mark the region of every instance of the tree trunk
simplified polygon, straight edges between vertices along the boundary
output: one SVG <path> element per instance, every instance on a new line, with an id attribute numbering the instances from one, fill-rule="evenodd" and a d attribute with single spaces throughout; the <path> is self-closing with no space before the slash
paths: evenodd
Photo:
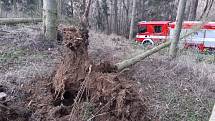
<path id="1" fill-rule="evenodd" d="M 153 49 L 147 51 L 143 50 L 143 52 L 140 52 L 142 53 L 130 59 L 126 60 L 125 60 L 114 65 L 117 71 L 120 71 L 124 69 L 124 68 L 128 68 L 128 67 L 133 65 L 137 63 L 138 62 L 139 62 L 147 57 L 148 57 L 153 54 L 161 50 L 162 49 L 166 48 L 166 47 L 170 46 L 171 42 L 171 41 L 168 40 L 168 41 L 162 44 L 158 45 L 158 46 L 153 48 Z M 202 23 L 196 26 L 198 27 L 194 29 L 190 32 L 184 35 L 179 38 L 180 40 L 185 38 L 196 32 L 200 30 L 205 23 L 204 22 Z"/>
<path id="2" fill-rule="evenodd" d="M 42 22 L 42 19 L 40 18 L 0 18 L 0 25 L 6 24 L 11 25 L 12 24 L 27 23 Z"/>
<path id="3" fill-rule="evenodd" d="M 3 17 L 2 12 L 3 8 L 2 10 L 2 2 L 0 2 L 0 18 L 2 18 Z"/>
<path id="4" fill-rule="evenodd" d="M 42 1 L 40 0 L 38 0 L 37 10 L 39 14 L 39 16 L 42 16 Z"/>
<path id="5" fill-rule="evenodd" d="M 73 0 L 70 0 L 71 4 L 70 8 L 71 10 L 71 17 L 75 16 L 74 15 L 74 11 L 73 4 Z"/>
<path id="6" fill-rule="evenodd" d="M 83 15 L 86 9 L 86 2 L 88 1 L 84 0 L 81 0 L 81 5 L 80 10 L 81 8 L 80 13 L 80 15 Z"/>
<path id="7" fill-rule="evenodd" d="M 43 21 L 44 33 L 46 40 L 56 40 L 57 36 L 57 28 L 58 24 L 57 15 L 57 1 L 55 0 L 43 0 L 43 10 L 44 8 L 43 17 Z"/>
<path id="8" fill-rule="evenodd" d="M 116 0 L 114 0 L 114 33 L 118 34 L 118 1 Z"/>
<path id="9" fill-rule="evenodd" d="M 191 6 L 189 7 L 191 7 L 189 13 L 189 19 L 187 20 L 194 21 L 196 18 L 196 16 L 198 4 L 198 0 L 191 0 L 190 4 L 191 2 Z"/>
<path id="10" fill-rule="evenodd" d="M 189 20 L 189 16 L 191 7 L 191 3 L 192 1 L 191 0 L 187 0 L 185 11 L 185 15 L 184 20 Z"/>
<path id="11" fill-rule="evenodd" d="M 18 14 L 17 5 L 17 1 L 15 0 L 13 0 L 13 16 L 18 17 L 17 14 Z"/>
<path id="12" fill-rule="evenodd" d="M 130 29 L 129 39 L 130 41 L 133 37 L 133 33 L 134 23 L 135 16 L 136 4 L 136 0 L 133 0 L 132 14 L 131 18 Z"/>
<path id="13" fill-rule="evenodd" d="M 215 105 L 214 105 L 211 116 L 209 120 L 210 121 L 215 121 Z"/>
<path id="14" fill-rule="evenodd" d="M 164 48 L 168 47 L 169 46 L 171 42 L 169 41 L 168 41 L 164 43 L 159 45 L 156 47 L 155 47 L 152 49 L 145 52 L 145 51 L 141 54 L 134 57 L 130 59 L 122 61 L 122 62 L 115 64 L 115 65 L 119 71 L 124 69 L 125 68 L 126 68 L 135 64 L 138 62 L 139 62 L 149 56 L 159 51 Z"/>
<path id="15" fill-rule="evenodd" d="M 57 8 L 58 14 L 58 19 L 61 20 L 62 16 L 61 17 L 62 13 L 62 0 L 58 0 L 57 6 L 58 10 Z"/>
<path id="16" fill-rule="evenodd" d="M 174 39 L 172 40 L 171 41 L 170 51 L 169 54 L 171 58 L 175 58 L 177 54 L 178 46 L 179 41 L 180 37 L 181 30 L 184 17 L 184 13 L 186 4 L 186 0 L 180 0 L 177 14 L 176 23 L 175 29 L 174 32 Z"/>

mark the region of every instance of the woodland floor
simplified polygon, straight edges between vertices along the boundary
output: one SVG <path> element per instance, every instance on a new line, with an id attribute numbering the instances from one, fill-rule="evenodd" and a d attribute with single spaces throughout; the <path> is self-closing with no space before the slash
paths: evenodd
<path id="1" fill-rule="evenodd" d="M 149 113 L 153 121 L 208 121 L 213 106 L 215 102 L 215 63 L 208 62 L 207 56 L 202 55 L 203 60 L 207 60 L 199 62 L 195 53 L 189 52 L 184 52 L 174 61 L 168 61 L 166 54 L 165 56 L 166 50 L 164 50 L 142 61 L 130 68 L 120 72 L 123 75 L 128 78 L 138 82 L 142 87 L 140 91 L 143 97 L 147 101 L 145 105 L 149 108 Z M 61 46 L 53 42 L 50 44 L 44 42 L 41 33 L 40 25 L 19 25 L 15 26 L 0 26 L 0 92 L 5 92 L 7 96 L 6 100 L 0 100 L 0 104 L 2 103 L 13 109 L 17 109 L 16 116 L 11 113 L 11 117 L 4 118 L 0 117 L 0 121 L 8 120 L 31 121 L 37 121 L 41 119 L 36 114 L 36 109 L 34 109 L 34 101 L 33 97 L 35 90 L 39 90 L 40 96 L 48 96 L 49 94 L 45 87 L 49 84 L 43 84 L 41 79 L 48 79 L 56 68 L 56 65 L 60 62 L 61 56 Z M 143 48 L 132 42 L 129 42 L 124 38 L 114 35 L 107 35 L 99 33 L 90 30 L 90 37 L 89 56 L 93 61 L 98 62 L 108 61 L 115 63 L 133 56 L 139 53 Z M 4 112 L 0 110 L 0 116 Z"/>

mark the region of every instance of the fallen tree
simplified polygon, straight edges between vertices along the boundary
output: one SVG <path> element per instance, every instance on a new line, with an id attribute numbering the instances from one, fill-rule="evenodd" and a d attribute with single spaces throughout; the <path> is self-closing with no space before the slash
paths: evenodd
<path id="1" fill-rule="evenodd" d="M 63 36 L 63 42 L 64 50 L 62 62 L 60 63 L 52 80 L 53 82 L 53 100 L 55 106 L 65 105 L 68 113 L 59 114 L 63 109 L 61 108 L 50 112 L 61 116 L 56 116 L 54 115 L 50 117 L 56 120 L 61 120 L 63 119 L 77 121 L 89 120 L 98 121 L 104 120 L 115 121 L 127 121 L 131 120 L 144 121 L 148 121 L 147 113 L 147 109 L 145 105 L 144 101 L 139 93 L 140 89 L 137 82 L 120 77 L 118 73 L 109 73 L 115 70 L 114 66 L 107 62 L 99 64 L 95 64 L 94 62 L 90 61 L 88 54 L 88 47 L 89 43 L 88 38 L 88 16 L 91 0 L 89 0 L 88 5 L 84 14 L 81 20 L 79 28 L 75 27 L 69 27 L 67 26 L 60 29 Z M 44 119 L 49 120 L 46 115 Z"/>
<path id="2" fill-rule="evenodd" d="M 162 49 L 163 49 L 170 46 L 171 45 L 171 38 L 169 38 L 170 40 L 168 40 L 164 43 L 157 46 L 149 50 L 146 51 L 144 50 L 143 49 L 142 53 L 136 56 L 131 58 L 115 64 L 114 67 L 115 65 L 115 70 L 119 71 L 129 67 L 130 66 L 131 66 L 146 58 L 147 57 L 148 57 L 153 54 L 161 50 Z M 192 29 L 194 30 L 186 34 L 181 36 L 180 39 L 180 40 L 184 39 L 194 33 L 200 30 L 201 27 L 206 23 L 208 22 L 203 22 L 198 24 L 195 26 L 196 27 Z"/>
<path id="3" fill-rule="evenodd" d="M 158 46 L 151 49 L 152 50 L 143 51 L 144 52 L 130 59 L 126 60 L 125 60 L 116 64 L 115 65 L 118 71 L 119 70 L 123 70 L 123 69 L 133 65 L 147 57 L 159 51 L 164 48 L 168 47 L 171 43 L 172 42 L 168 41 L 164 43 L 159 45 Z"/>
<path id="4" fill-rule="evenodd" d="M 42 18 L 0 18 L 0 25 L 8 24 L 12 24 L 27 23 L 33 23 L 42 22 Z"/>

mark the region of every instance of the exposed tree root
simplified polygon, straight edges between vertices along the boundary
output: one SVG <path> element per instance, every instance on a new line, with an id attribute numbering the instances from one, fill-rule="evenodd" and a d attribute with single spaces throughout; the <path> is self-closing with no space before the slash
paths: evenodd
<path id="1" fill-rule="evenodd" d="M 138 121 L 143 121 L 147 120 L 147 110 L 142 99 L 139 94 L 139 90 L 138 86 L 135 82 L 128 80 L 119 77 L 117 73 L 108 73 L 116 71 L 116 67 L 108 62 L 96 65 L 89 61 L 87 48 L 88 44 L 88 31 L 85 29 L 79 30 L 74 27 L 68 27 L 63 29 L 63 44 L 66 50 L 64 54 L 64 58 L 61 63 L 53 79 L 53 86 L 55 90 L 54 98 L 59 105 L 64 105 L 71 106 L 71 108 L 67 110 L 63 109 L 58 110 L 58 112 L 66 112 L 71 111 L 70 115 L 65 115 L 64 118 L 76 121 L 81 120 L 88 120 L 99 121 L 103 120 L 118 121 L 129 121 L 133 120 Z"/>

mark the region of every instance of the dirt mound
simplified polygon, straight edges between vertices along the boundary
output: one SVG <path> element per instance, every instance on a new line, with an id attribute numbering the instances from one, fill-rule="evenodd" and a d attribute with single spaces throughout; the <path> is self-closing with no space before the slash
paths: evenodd
<path id="1" fill-rule="evenodd" d="M 0 85 L 0 121 L 28 121 L 28 117 L 31 115 L 31 111 L 24 107 L 18 106 L 20 105 L 16 106 L 18 105 L 13 105 L 12 103 L 8 98 L 9 95 L 7 94 L 8 92 L 8 88 L 4 86 Z"/>
<path id="2" fill-rule="evenodd" d="M 61 108 L 57 108 L 54 112 L 55 117 L 60 118 L 57 120 L 63 120 L 61 119 L 78 121 L 90 119 L 96 121 L 106 120 L 115 121 L 128 121 L 132 120 L 139 121 L 144 121 L 148 120 L 146 114 L 147 114 L 147 110 L 144 104 L 144 102 L 139 95 L 138 91 L 138 86 L 135 82 L 125 79 L 121 77 L 116 73 L 106 73 L 109 72 L 113 72 L 116 68 L 111 64 L 107 62 L 97 65 L 96 65 L 89 61 L 87 48 L 88 44 L 88 30 L 79 30 L 73 27 L 63 28 L 63 44 L 66 48 L 62 62 L 59 67 L 53 79 L 54 94 L 55 104 L 61 106 Z M 66 107 L 62 108 L 61 104 L 62 105 L 66 105 Z"/>

